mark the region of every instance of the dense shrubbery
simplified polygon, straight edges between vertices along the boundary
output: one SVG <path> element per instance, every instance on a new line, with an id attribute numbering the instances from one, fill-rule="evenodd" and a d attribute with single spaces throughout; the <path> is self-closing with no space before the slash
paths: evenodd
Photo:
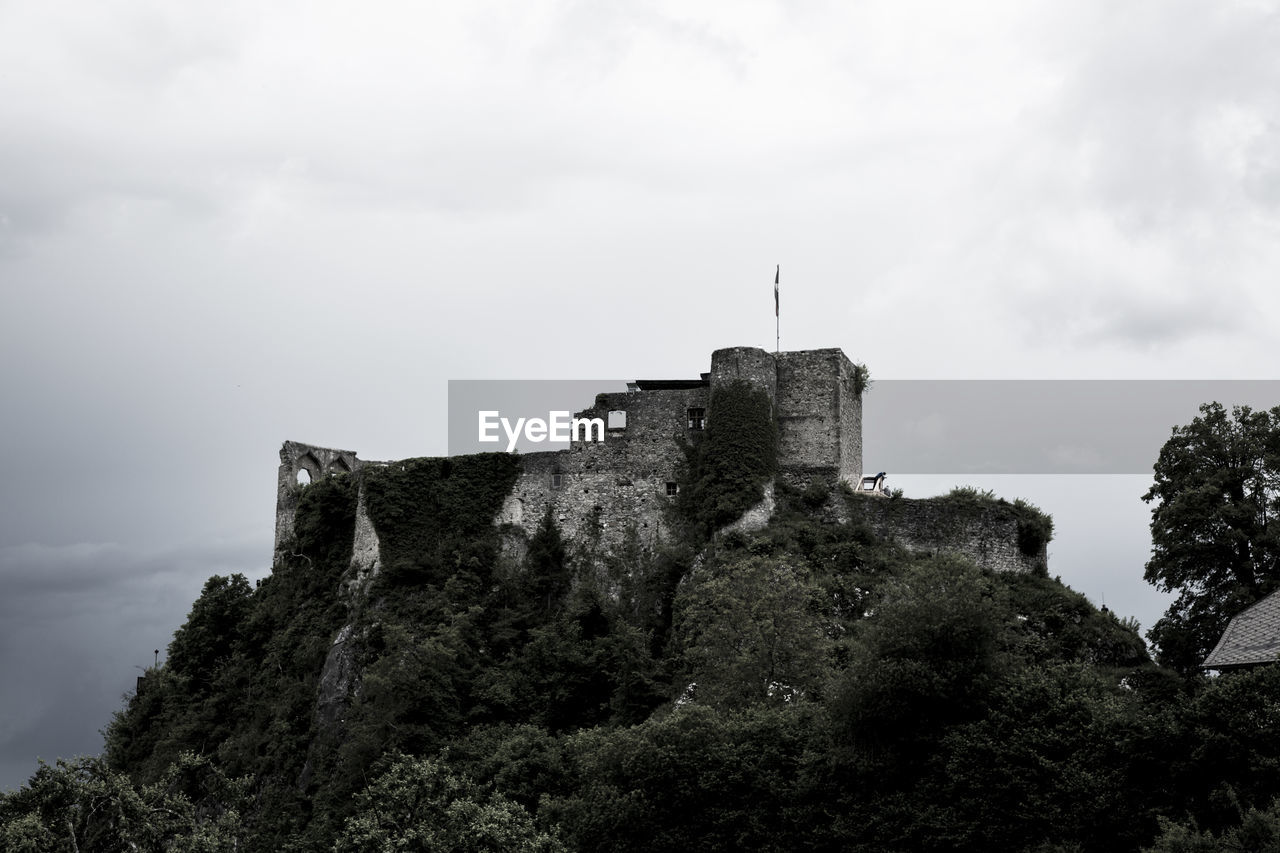
<path id="1" fill-rule="evenodd" d="M 422 461 L 370 474 L 367 500 L 389 565 L 357 601 L 342 598 L 355 500 L 351 477 L 320 480 L 300 495 L 296 548 L 256 590 L 239 577 L 211 578 L 159 667 L 108 728 L 104 759 L 45 768 L 22 790 L 0 797 L 0 847 L 17 850 L 81 849 L 323 851 L 373 849 L 659 851 L 674 849 L 856 851 L 1228 850 L 1273 838 L 1280 781 L 1280 666 L 1212 679 L 1188 678 L 1152 665 L 1136 630 L 1049 577 L 992 574 L 950 557 L 915 558 L 853 526 L 823 523 L 811 514 L 827 496 L 778 488 L 779 510 L 764 531 L 700 539 L 717 526 L 711 507 L 745 503 L 770 459 L 762 444 L 752 463 L 733 470 L 693 462 L 704 501 L 687 505 L 693 538 L 654 555 L 632 542 L 586 561 L 545 517 L 519 565 L 506 558 L 490 521 L 515 473 L 509 456 Z M 321 725 L 316 694 L 333 637 L 347 623 L 360 690 L 344 713 Z M 744 425 L 761 413 L 744 391 Z M 995 501 L 990 495 L 958 494 L 956 502 Z M 601 596 L 601 577 L 618 593 Z"/>
<path id="2" fill-rule="evenodd" d="M 379 536 L 382 558 L 389 581 L 407 583 L 443 583 L 450 573 L 447 561 L 457 551 L 467 551 L 492 539 L 488 528 L 519 473 L 519 458 L 508 454 L 481 454 L 457 457 L 412 459 L 381 468 L 369 468 L 364 470 L 367 508 Z M 492 563 L 492 555 L 485 555 L 478 561 Z"/>
<path id="3" fill-rule="evenodd" d="M 777 464 L 777 432 L 770 398 L 767 393 L 739 380 L 715 387 L 709 407 L 716 414 L 707 421 L 705 434 L 699 442 L 689 448 L 688 471 L 677 501 L 681 514 L 693 527 L 696 535 L 705 536 L 737 519 L 748 509 L 761 500 L 764 486 L 774 474 Z"/>

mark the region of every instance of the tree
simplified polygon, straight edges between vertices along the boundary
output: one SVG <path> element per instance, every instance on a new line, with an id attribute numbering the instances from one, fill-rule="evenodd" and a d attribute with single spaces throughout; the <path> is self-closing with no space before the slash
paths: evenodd
<path id="1" fill-rule="evenodd" d="M 569 849 L 618 853 L 694 850 L 704 853 L 830 849 L 850 849 L 850 845 L 823 848 L 813 842 L 826 831 L 831 817 L 814 803 L 833 794 L 833 787 L 806 791 L 802 778 L 809 761 L 822 765 L 820 725 L 809 704 L 777 704 L 722 710 L 698 704 L 683 705 L 634 727 L 585 729 L 565 739 L 565 757 L 577 780 L 576 791 L 542 800 L 539 815 L 562 826 Z"/>
<path id="2" fill-rule="evenodd" d="M 1280 406 L 1257 413 L 1245 405 L 1234 407 L 1230 414 L 1217 402 L 1200 406 L 1201 415 L 1185 426 L 1175 427 L 1154 465 L 1154 483 L 1142 499 L 1154 503 L 1152 511 L 1152 556 L 1145 568 L 1145 579 L 1163 591 L 1178 593 L 1178 598 L 1147 635 L 1158 648 L 1158 660 L 1185 673 L 1194 670 L 1211 651 L 1232 616 L 1280 586 L 1280 526 L 1275 519 L 1280 510 Z"/>
<path id="3" fill-rule="evenodd" d="M 909 775 L 917 771 L 903 758 L 932 755 L 937 734 L 951 724 L 982 715 L 991 687 L 1004 664 L 1001 650 L 1002 614 L 1007 612 L 1005 588 L 969 562 L 943 554 L 918 563 L 882 585 L 867 617 L 861 621 L 850 667 L 840 677 L 833 705 L 837 737 L 867 753 L 892 755 L 889 765 Z"/>
<path id="4" fill-rule="evenodd" d="M 563 539 L 549 507 L 530 541 L 526 559 L 528 594 L 532 604 L 544 617 L 558 612 L 571 584 L 571 572 Z"/>
<path id="5" fill-rule="evenodd" d="M 682 651 L 686 677 L 697 686 L 697 701 L 730 706 L 773 698 L 784 700 L 804 695 L 823 681 L 832 644 L 825 631 L 826 623 L 819 588 L 811 583 L 805 570 L 787 558 L 752 555 L 723 564 L 712 564 L 689 577 L 676 597 L 675 635 Z"/>
<path id="6" fill-rule="evenodd" d="M 178 673 L 191 679 L 198 690 L 211 684 L 217 669 L 231 657 L 243 632 L 252 607 L 253 589 L 244 575 L 236 573 L 228 577 L 214 575 L 205 583 L 200 597 L 194 604 L 185 624 L 176 631 L 168 651 L 168 666 Z"/>
<path id="7" fill-rule="evenodd" d="M 487 794 L 468 779 L 454 774 L 438 761 L 399 755 L 356 799 L 356 814 L 348 820 L 333 849 L 339 853 L 370 851 L 416 850 L 426 853 L 563 853 L 564 847 L 556 838 L 539 830 L 523 807 L 499 794 Z"/>
<path id="8" fill-rule="evenodd" d="M 99 757 L 82 757 L 49 765 L 43 763 L 23 788 L 6 795 L 0 793 L 0 850 L 11 851 L 122 851 L 150 851 L 170 853 L 219 853 L 241 849 L 243 833 L 240 811 L 247 788 L 247 780 L 229 780 L 205 758 L 184 752 L 156 784 L 136 788 L 126 775 L 110 770 Z"/>

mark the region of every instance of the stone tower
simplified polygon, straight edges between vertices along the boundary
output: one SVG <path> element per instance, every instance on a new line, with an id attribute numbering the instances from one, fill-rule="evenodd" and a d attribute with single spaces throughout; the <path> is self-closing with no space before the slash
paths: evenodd
<path id="1" fill-rule="evenodd" d="M 713 351 L 709 377 L 712 398 L 718 384 L 741 379 L 767 392 L 774 404 L 779 436 L 779 473 L 794 485 L 803 485 L 816 478 L 842 480 L 856 487 L 862 476 L 862 407 L 859 371 L 839 348 L 776 353 L 769 353 L 761 349 L 739 347 Z"/>

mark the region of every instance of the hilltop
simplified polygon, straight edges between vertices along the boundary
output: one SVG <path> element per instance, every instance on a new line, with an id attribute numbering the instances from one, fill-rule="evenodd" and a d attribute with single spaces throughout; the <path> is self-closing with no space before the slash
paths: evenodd
<path id="1" fill-rule="evenodd" d="M 498 453 L 368 464 L 352 453 L 287 442 L 282 453 L 276 560 L 271 575 L 254 586 L 240 575 L 210 578 L 167 651 L 106 728 L 104 756 L 42 768 L 25 788 L 0 799 L 0 841 L 6 849 L 287 850 L 1004 850 L 1135 850 L 1191 831 L 1168 823 L 1194 817 L 1202 826 L 1227 827 L 1276 783 L 1276 747 L 1252 743 L 1239 723 L 1280 693 L 1280 679 L 1266 669 L 1211 682 L 1189 680 L 1153 665 L 1134 622 L 1100 610 L 1048 574 L 1043 557 L 1053 522 L 1035 506 L 965 489 L 924 501 L 861 490 L 848 454 L 801 467 L 778 422 L 778 393 L 738 375 L 710 387 L 699 435 L 670 437 L 681 457 L 652 475 L 653 506 L 625 524 L 592 524 L 593 505 L 544 499 L 537 512 L 512 513 L 523 487 L 570 495 L 571 475 L 601 472 L 580 449 L 576 467 L 550 472 L 545 457 Z M 634 460 L 644 423 L 630 408 L 630 444 L 596 452 Z M 296 482 L 300 463 L 315 469 L 309 483 Z M 849 449 L 847 432 L 825 446 Z M 1212 732 L 1213 749 L 1194 748 Z"/>

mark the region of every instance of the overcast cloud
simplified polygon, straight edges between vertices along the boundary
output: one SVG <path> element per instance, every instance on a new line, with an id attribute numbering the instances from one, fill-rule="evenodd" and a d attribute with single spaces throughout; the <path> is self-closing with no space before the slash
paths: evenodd
<path id="1" fill-rule="evenodd" d="M 169 638 L 210 573 L 269 571 L 277 449 L 285 438 L 354 449 L 374 460 L 445 453 L 447 379 L 696 377 L 717 346 L 773 346 L 771 274 L 782 263 L 782 347 L 839 346 L 881 378 L 1275 379 L 1280 234 L 1280 4 L 1273 2 L 747 2 L 298 3 L 0 0 L 0 435 L 9 454 L 0 488 L 0 786 L 20 784 L 42 758 L 92 751 L 120 695 Z M 1147 540 L 1143 477 L 998 479 L 999 493 L 1032 498 L 1058 519 L 1050 571 L 1149 628 L 1163 605 L 1141 579 Z M 927 479 L 900 483 L 919 496 L 955 484 Z"/>

